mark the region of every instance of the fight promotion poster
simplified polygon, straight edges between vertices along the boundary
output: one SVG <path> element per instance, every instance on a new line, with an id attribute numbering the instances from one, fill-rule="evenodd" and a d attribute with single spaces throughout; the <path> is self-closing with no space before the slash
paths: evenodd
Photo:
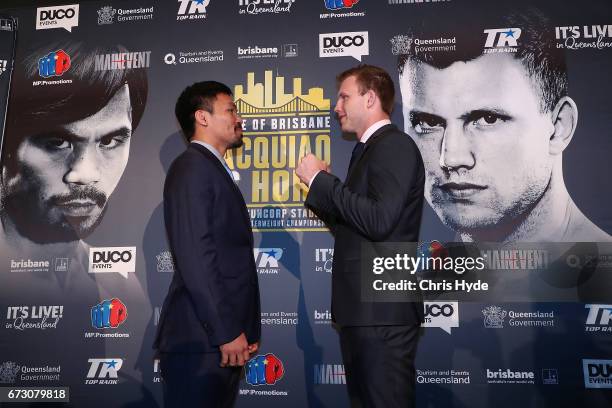
<path id="1" fill-rule="evenodd" d="M 177 96 L 195 81 L 216 80 L 229 85 L 243 121 L 244 145 L 227 153 L 226 160 L 245 199 L 251 219 L 262 304 L 262 347 L 244 369 L 237 401 L 238 407 L 348 407 L 345 374 L 330 305 L 334 239 L 325 224 L 302 205 L 308 192 L 293 173 L 301 157 L 311 152 L 330 165 L 333 173 L 344 180 L 356 137 L 342 133 L 333 111 L 337 98 L 335 75 L 362 62 L 379 66 L 391 73 L 397 91 L 392 119 L 419 147 L 426 169 L 425 198 L 419 252 L 434 256 L 474 250 L 487 272 L 508 278 L 507 291 L 494 298 L 448 293 L 425 302 L 425 322 L 416 357 L 418 407 L 610 406 L 612 402 L 612 290 L 600 271 L 612 267 L 610 202 L 612 102 L 612 8 L 607 0 L 516 2 L 503 6 L 483 0 L 418 1 L 414 0 L 340 1 L 314 0 L 115 0 L 59 3 L 0 10 L 0 51 L 11 49 L 14 34 L 3 21 L 16 19 L 19 32 L 8 98 L 2 92 L 0 104 L 8 103 L 1 157 L 0 212 L 0 387 L 42 387 L 55 389 L 55 401 L 69 400 L 72 406 L 162 407 L 162 379 L 152 346 L 164 298 L 174 271 L 174 260 L 164 232 L 162 190 L 168 166 L 186 147 L 173 113 Z M 12 57 L 0 53 L 0 85 L 7 90 Z M 554 289 L 541 296 L 530 270 Z M 575 275 L 554 275 L 560 264 Z"/>

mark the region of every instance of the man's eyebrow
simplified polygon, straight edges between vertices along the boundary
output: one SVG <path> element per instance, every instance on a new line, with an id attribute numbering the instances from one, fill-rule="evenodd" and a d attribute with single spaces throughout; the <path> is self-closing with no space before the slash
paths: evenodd
<path id="1" fill-rule="evenodd" d="M 41 132 L 33 136 L 35 139 L 50 138 L 57 138 L 73 142 L 84 142 L 90 139 L 89 138 L 81 136 L 67 129 L 61 128 L 55 128 L 48 131 Z M 122 137 L 126 138 L 130 137 L 132 133 L 132 129 L 126 126 L 122 126 L 108 133 L 103 134 L 95 140 L 99 140 L 106 137 Z"/>
<path id="2" fill-rule="evenodd" d="M 507 120 L 512 119 L 512 116 L 506 111 L 502 109 L 498 108 L 482 108 L 478 109 L 472 110 L 461 115 L 459 119 L 465 122 L 469 122 L 480 118 L 487 115 L 491 115 L 496 116 L 502 119 Z"/>
<path id="3" fill-rule="evenodd" d="M 447 121 L 441 116 L 426 112 L 417 110 L 410 110 L 409 115 L 411 121 L 416 120 L 420 121 L 424 121 L 430 124 L 438 124 L 446 128 Z"/>

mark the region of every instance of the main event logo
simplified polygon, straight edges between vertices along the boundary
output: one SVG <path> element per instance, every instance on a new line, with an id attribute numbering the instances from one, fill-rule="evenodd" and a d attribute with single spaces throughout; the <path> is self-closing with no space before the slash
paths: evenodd
<path id="1" fill-rule="evenodd" d="M 265 70 L 263 82 L 257 82 L 254 71 L 247 74 L 246 86 L 242 84 L 235 85 L 234 92 L 238 112 L 243 119 L 243 147 L 229 150 L 225 157 L 229 167 L 240 174 L 241 185 L 249 210 L 252 226 L 255 231 L 317 231 L 326 230 L 325 225 L 310 211 L 303 207 L 306 193 L 294 172 L 300 159 L 308 153 L 312 153 L 329 164 L 331 159 L 330 114 L 330 100 L 325 98 L 323 89 L 319 87 L 309 88 L 306 94 L 302 90 L 302 77 L 291 78 L 292 89 L 289 93 L 285 92 L 287 78 L 277 75 Z"/>

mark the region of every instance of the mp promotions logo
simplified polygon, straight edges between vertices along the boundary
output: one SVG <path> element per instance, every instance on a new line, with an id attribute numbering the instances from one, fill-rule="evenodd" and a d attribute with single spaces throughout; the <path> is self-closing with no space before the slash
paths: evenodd
<path id="1" fill-rule="evenodd" d="M 3 363 L 0 367 L 0 384 L 11 384 L 15 382 L 17 375 L 22 367 L 13 362 L 9 361 Z"/>
<path id="2" fill-rule="evenodd" d="M 592 359 L 582 359 L 583 366 L 584 382 L 586 388 L 612 388 L 612 360 Z"/>
<path id="3" fill-rule="evenodd" d="M 177 14 L 177 21 L 200 20 L 206 18 L 207 14 L 206 8 L 207 8 L 211 0 L 178 0 L 179 6 Z"/>
<path id="4" fill-rule="evenodd" d="M 484 327 L 489 328 L 503 328 L 504 322 L 505 317 L 507 316 L 507 312 L 498 306 L 490 306 L 482 310 L 484 317 Z"/>
<path id="5" fill-rule="evenodd" d="M 97 248 L 91 247 L 89 253 L 89 273 L 117 273 L 127 279 L 129 273 L 134 273 L 136 265 L 136 247 L 111 247 Z"/>
<path id="6" fill-rule="evenodd" d="M 63 28 L 70 32 L 72 31 L 72 28 L 78 26 L 79 14 L 79 4 L 74 4 L 72 5 L 67 5 L 48 7 L 43 7 L 37 8 L 36 21 L 36 30 L 60 28 Z"/>
<path id="7" fill-rule="evenodd" d="M 331 163 L 330 100 L 325 98 L 322 87 L 313 87 L 304 92 L 301 77 L 285 78 L 269 70 L 264 72 L 263 82 L 257 82 L 254 71 L 247 74 L 246 85 L 240 84 L 234 86 L 235 102 L 243 122 L 243 147 L 227 151 L 226 158 L 229 167 L 240 174 L 241 184 L 249 212 L 254 231 L 313 231 L 326 230 L 324 223 L 302 205 L 307 195 L 294 171 L 300 159 L 308 153 L 312 153 L 327 163 Z M 286 92 L 286 84 L 292 84 L 291 92 Z"/>
<path id="8" fill-rule="evenodd" d="M 88 360 L 90 367 L 86 377 L 85 384 L 90 385 L 104 384 L 107 385 L 116 385 L 118 382 L 118 372 L 122 366 L 123 360 L 119 358 L 109 358 L 101 359 L 93 358 Z"/>
<path id="9" fill-rule="evenodd" d="M 608 304 L 586 304 L 585 308 L 589 309 L 585 324 L 585 332 L 603 332 L 612 333 L 612 305 Z"/>
<path id="10" fill-rule="evenodd" d="M 123 302 L 117 298 L 113 298 L 108 300 L 105 300 L 91 308 L 91 323 L 94 328 L 99 329 L 116 328 L 123 323 L 124 323 L 128 315 L 127 308 Z"/>
<path id="11" fill-rule="evenodd" d="M 425 327 L 433 327 L 440 328 L 450 335 L 452 327 L 459 327 L 459 309 L 458 302 L 424 302 L 424 323 L 420 326 Z"/>
<path id="12" fill-rule="evenodd" d="M 369 55 L 369 42 L 368 31 L 362 32 L 353 32 L 335 33 L 319 34 L 319 55 L 321 58 L 328 57 L 340 57 L 349 56 L 361 61 L 363 55 Z"/>
<path id="13" fill-rule="evenodd" d="M 485 29 L 484 32 L 486 36 L 485 48 L 484 53 L 513 53 L 517 51 L 518 41 L 521 35 L 521 28 L 504 28 L 502 29 Z"/>
<path id="14" fill-rule="evenodd" d="M 245 366 L 245 379 L 247 383 L 254 386 L 265 385 L 273 385 L 282 379 L 284 372 L 284 367 L 282 361 L 272 353 L 270 353 L 263 355 L 259 355 L 249 360 Z"/>
<path id="15" fill-rule="evenodd" d="M 44 78 L 55 77 L 61 76 L 71 68 L 71 62 L 70 55 L 63 50 L 54 51 L 39 59 L 38 64 L 38 71 L 40 76 Z"/>

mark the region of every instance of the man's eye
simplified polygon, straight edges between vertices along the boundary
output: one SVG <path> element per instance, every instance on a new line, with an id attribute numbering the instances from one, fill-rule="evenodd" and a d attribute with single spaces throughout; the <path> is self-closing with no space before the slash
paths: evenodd
<path id="1" fill-rule="evenodd" d="M 58 150 L 69 149 L 73 146 L 72 145 L 69 141 L 61 138 L 49 138 L 44 141 L 44 145 L 47 149 L 54 150 Z"/>
<path id="2" fill-rule="evenodd" d="M 109 136 L 101 138 L 99 143 L 101 147 L 108 149 L 112 149 L 124 143 L 122 139 L 114 137 Z"/>
<path id="3" fill-rule="evenodd" d="M 433 132 L 436 128 L 440 126 L 440 125 L 434 123 L 430 123 L 424 120 L 415 120 L 411 123 L 415 131 L 419 134 L 424 134 Z"/>
<path id="4" fill-rule="evenodd" d="M 493 114 L 485 114 L 473 121 L 473 125 L 476 126 L 486 127 L 494 125 L 502 121 L 504 121 L 504 119 L 497 115 Z"/>

